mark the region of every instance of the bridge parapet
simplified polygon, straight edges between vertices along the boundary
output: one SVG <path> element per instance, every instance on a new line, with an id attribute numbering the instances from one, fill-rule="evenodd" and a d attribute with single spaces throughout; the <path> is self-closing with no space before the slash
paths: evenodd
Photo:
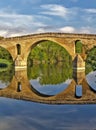
<path id="1" fill-rule="evenodd" d="M 43 37 L 57 37 L 70 38 L 77 38 L 90 39 L 95 39 L 96 41 L 96 34 L 83 34 L 69 33 L 62 33 L 58 32 L 60 33 L 56 32 L 51 32 L 47 33 L 44 33 L 32 34 L 20 36 L 14 37 L 9 37 L 5 39 L 12 40 L 25 39 L 29 39 L 34 37 L 35 38 L 40 37 L 38 38 Z"/>

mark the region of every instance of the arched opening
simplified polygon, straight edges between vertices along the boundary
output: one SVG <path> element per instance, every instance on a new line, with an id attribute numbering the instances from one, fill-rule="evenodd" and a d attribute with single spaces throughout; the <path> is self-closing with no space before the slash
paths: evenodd
<path id="1" fill-rule="evenodd" d="M 83 50 L 82 49 L 83 45 L 82 47 L 82 42 L 79 40 L 78 39 L 75 43 L 75 53 L 80 54 L 81 54 Z"/>
<path id="2" fill-rule="evenodd" d="M 71 80 L 72 76 L 72 58 L 68 52 L 67 53 L 66 49 L 54 42 L 50 41 L 41 41 L 35 44 L 36 46 L 33 48 L 32 49 L 28 57 L 27 64 L 28 62 L 28 77 L 31 84 L 36 89 L 42 93 L 49 95 L 53 95 L 58 93 L 65 89 L 67 87 Z"/>
<path id="3" fill-rule="evenodd" d="M 18 82 L 17 87 L 17 92 L 21 92 L 22 88 L 21 87 L 21 82 Z"/>
<path id="4" fill-rule="evenodd" d="M 0 48 L 0 89 L 2 89 L 8 86 L 10 83 L 13 77 L 14 73 L 14 63 L 11 55 L 5 48 L 1 47 Z"/>
<path id="5" fill-rule="evenodd" d="M 17 55 L 20 55 L 21 53 L 21 45 L 19 44 L 16 45 L 17 49 Z"/>

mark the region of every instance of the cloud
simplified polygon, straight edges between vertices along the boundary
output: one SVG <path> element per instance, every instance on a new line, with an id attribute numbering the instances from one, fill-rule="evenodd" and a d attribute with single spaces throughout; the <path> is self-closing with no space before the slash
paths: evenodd
<path id="1" fill-rule="evenodd" d="M 67 26 L 63 27 L 57 30 L 61 31 L 59 32 L 70 33 L 74 33 L 75 32 L 75 28 L 70 26 Z"/>
<path id="2" fill-rule="evenodd" d="M 89 8 L 91 9 L 86 9 L 84 10 L 88 13 L 91 13 L 96 14 L 96 9 L 92 8 L 93 9 Z"/>
<path id="3" fill-rule="evenodd" d="M 68 33 L 74 33 L 87 34 L 94 34 L 96 31 L 96 29 L 92 28 L 93 27 L 86 26 L 82 27 L 84 26 L 78 28 L 71 26 L 64 26 L 59 28 L 45 27 L 39 28 L 33 33 L 40 33 L 51 32 L 55 32 Z"/>
<path id="4" fill-rule="evenodd" d="M 63 26 L 65 27 L 58 28 L 57 31 L 64 33 L 78 33 L 91 34 L 96 32 L 96 29 L 93 28 L 88 26 L 82 27 L 77 28 L 72 26 Z"/>
<path id="5" fill-rule="evenodd" d="M 96 9 L 87 9 L 77 8 L 79 7 L 68 8 L 62 5 L 52 4 L 47 4 L 43 5 L 40 5 L 37 12 L 32 14 L 28 14 L 16 13 L 19 11 L 10 8 L 9 6 L 6 8 L 1 8 L 0 13 L 0 35 L 3 36 L 7 37 L 12 36 L 22 35 L 36 33 L 52 32 L 56 32 L 73 33 L 96 33 L 96 25 L 95 23 L 96 19 L 95 15 L 96 11 Z M 75 0 L 71 0 L 73 1 Z M 26 0 L 25 2 L 27 2 Z M 30 0 L 29 1 L 30 3 Z"/>
<path id="6" fill-rule="evenodd" d="M 34 32 L 37 28 L 44 27 L 47 25 L 42 21 L 45 20 L 49 20 L 47 17 L 43 16 L 42 17 L 43 20 L 40 21 L 41 17 L 40 15 L 28 15 L 18 14 L 13 12 L 11 13 L 7 12 L 3 9 L 1 9 L 0 14 L 0 35 L 8 37 L 9 36 L 18 35 L 22 35 L 30 33 L 34 33 Z"/>
<path id="7" fill-rule="evenodd" d="M 90 27 L 81 27 L 79 30 L 80 33 L 92 33 L 94 29 Z"/>
<path id="8" fill-rule="evenodd" d="M 46 32 L 44 28 L 38 28 L 36 31 L 36 33 L 42 33 Z"/>
<path id="9" fill-rule="evenodd" d="M 3 36 L 7 34 L 7 31 L 5 30 L 0 30 L 0 35 L 1 35 Z"/>
<path id="10" fill-rule="evenodd" d="M 66 8 L 63 6 L 55 4 L 49 4 L 47 5 L 41 5 L 41 7 L 44 11 L 41 12 L 41 14 L 52 15 L 56 16 L 65 17 L 69 14 L 69 12 L 68 8 Z"/>
<path id="11" fill-rule="evenodd" d="M 33 25 L 41 26 L 45 26 L 44 25 L 43 23 L 39 21 L 38 20 L 38 23 L 36 19 L 40 17 L 39 16 L 31 15 L 27 15 L 12 13 L 12 14 L 4 12 L 0 12 L 0 18 L 1 18 L 0 22 L 4 21 L 2 22 L 7 23 L 7 26 L 9 22 L 9 25 L 14 25 L 15 26 L 21 24 L 19 25 L 23 24 L 21 25 L 26 25 L 27 27 L 28 23 L 29 23 Z M 8 22 L 5 21 L 6 19 L 7 21 Z"/>
<path id="12" fill-rule="evenodd" d="M 57 20 L 59 19 L 62 21 L 60 22 L 64 21 L 59 18 L 64 18 L 63 19 L 65 20 L 64 23 L 67 21 L 68 22 L 66 23 L 71 22 L 73 25 L 75 21 L 76 24 L 76 21 L 79 22 L 80 25 L 81 23 L 84 24 L 87 18 L 88 19 L 91 17 L 92 19 L 90 20 L 94 21 L 92 20 L 94 15 L 95 13 L 96 15 L 96 9 L 92 8 L 93 9 L 89 8 L 91 9 L 84 9 L 79 7 L 67 8 L 65 6 L 54 4 L 48 4 L 46 5 L 42 5 L 40 6 L 41 8 L 40 14 L 50 16 L 52 19 L 52 16 L 54 16 L 58 18 L 55 20 L 59 21 Z M 73 1 L 75 0 L 71 0 Z M 91 12 L 91 16 L 90 15 Z M 90 21 L 86 21 L 88 22 Z M 88 23 L 87 24 L 88 26 Z"/>

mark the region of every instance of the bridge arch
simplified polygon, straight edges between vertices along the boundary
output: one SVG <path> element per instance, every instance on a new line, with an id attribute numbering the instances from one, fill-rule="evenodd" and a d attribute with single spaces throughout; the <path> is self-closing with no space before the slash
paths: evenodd
<path id="1" fill-rule="evenodd" d="M 66 44 L 65 44 L 60 41 L 48 38 L 47 40 L 46 38 L 44 39 L 45 38 L 37 40 L 32 43 L 31 43 L 26 52 L 27 52 L 25 57 L 26 57 L 27 60 L 29 54 L 33 48 L 39 44 L 44 41 L 45 42 L 46 41 L 50 41 L 55 43 L 63 47 L 69 54 L 72 58 L 73 59 L 75 55 L 72 51 L 72 49 Z M 67 42 L 65 39 L 65 43 Z"/>
<path id="2" fill-rule="evenodd" d="M 0 49 L 2 49 L 2 50 L 7 52 L 8 55 L 9 53 L 9 58 L 13 60 L 11 61 L 15 61 L 13 59 L 13 57 L 8 49 L 1 45 L 0 44 Z M 4 59 L 4 53 L 2 58 Z"/>
<path id="3" fill-rule="evenodd" d="M 4 49 L 9 53 L 12 58 L 13 62 L 15 58 L 14 56 L 14 52 L 16 52 L 10 49 L 13 47 L 9 47 L 4 44 L 0 44 L 0 47 Z"/>

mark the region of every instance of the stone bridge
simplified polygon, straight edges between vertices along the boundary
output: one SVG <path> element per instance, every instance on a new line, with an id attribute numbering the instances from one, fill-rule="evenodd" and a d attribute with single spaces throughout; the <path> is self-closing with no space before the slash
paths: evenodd
<path id="1" fill-rule="evenodd" d="M 96 46 L 96 35 L 82 34 L 74 34 L 54 33 L 45 33 L 43 34 L 36 34 L 23 36 L 6 38 L 0 37 L 0 46 L 8 50 L 12 57 L 14 62 L 15 62 L 15 74 L 9 86 L 5 88 L 0 90 L 0 96 L 2 97 L 6 97 L 18 99 L 33 101 L 38 102 L 53 104 L 65 104 L 63 103 L 71 104 L 78 103 L 82 104 L 85 103 L 96 103 L 96 94 L 95 92 L 88 84 L 85 77 L 85 73 L 84 69 L 85 65 L 84 59 L 85 61 L 87 54 L 86 52 L 95 46 Z M 30 52 L 35 46 L 41 42 L 42 41 L 51 41 L 55 42 L 60 45 L 64 47 L 69 53 L 72 57 L 73 63 L 73 78 L 71 82 L 65 90 L 55 95 L 46 95 L 39 92 L 33 87 L 35 86 L 30 85 L 29 81 L 27 77 L 27 58 Z M 83 50 L 81 54 L 79 55 L 75 53 L 76 44 L 75 44 L 78 40 L 82 42 L 83 46 Z M 80 98 L 76 93 L 76 88 L 80 85 L 82 88 L 82 95 Z M 25 68 L 25 70 L 18 70 L 22 68 Z M 77 71 L 79 67 L 79 70 L 83 69 L 81 70 L 83 71 Z"/>
<path id="2" fill-rule="evenodd" d="M 92 103 L 96 103 L 96 91 L 94 90 L 89 86 L 85 77 L 85 73 L 83 72 L 79 72 L 77 75 L 75 71 L 75 73 L 71 82 L 65 90 L 55 95 L 46 95 L 37 91 L 34 86 L 32 86 L 29 82 L 28 78 L 27 77 L 27 71 L 25 70 L 18 70 L 20 71 L 15 71 L 15 74 L 9 86 L 5 88 L 0 90 L 0 97 L 4 97 L 16 99 L 20 100 L 24 100 L 36 102 L 50 104 L 83 104 Z M 81 85 L 82 87 L 82 95 L 80 96 L 79 97 L 76 93 L 76 88 L 79 86 L 77 85 Z"/>
<path id="3" fill-rule="evenodd" d="M 55 42 L 60 45 L 64 47 L 69 53 L 72 57 L 73 61 L 76 56 L 75 48 L 75 44 L 78 39 L 79 40 L 82 42 L 83 46 L 83 51 L 80 57 L 84 60 L 86 59 L 86 57 L 87 53 L 86 55 L 87 50 L 89 50 L 95 46 L 96 46 L 96 35 L 82 34 L 72 34 L 56 33 L 43 33 L 39 34 L 35 34 L 23 36 L 14 37 L 6 38 L 1 37 L 0 40 L 0 46 L 3 47 L 8 50 L 12 57 L 14 62 L 15 62 L 15 67 L 17 68 L 21 68 L 19 67 L 24 68 L 22 67 L 26 68 L 27 66 L 27 58 L 32 48 L 38 44 L 42 41 L 51 41 Z M 84 66 L 84 65 L 85 64 L 81 65 Z M 75 61 L 76 63 L 76 58 Z M 76 66 L 75 64 L 74 66 Z M 78 60 L 78 57 L 77 58 Z"/>

